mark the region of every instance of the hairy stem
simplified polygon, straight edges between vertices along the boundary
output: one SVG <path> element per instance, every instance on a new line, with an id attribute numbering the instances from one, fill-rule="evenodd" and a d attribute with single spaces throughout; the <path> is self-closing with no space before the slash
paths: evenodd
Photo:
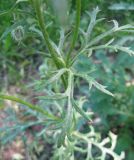
<path id="1" fill-rule="evenodd" d="M 57 67 L 58 67 L 57 59 L 57 55 L 52 46 L 49 40 L 50 39 L 48 34 L 46 30 L 46 27 L 44 26 L 46 26 L 42 12 L 41 7 L 41 1 L 39 0 L 33 0 L 36 13 L 38 22 L 40 27 L 43 34 L 44 39 L 50 54 L 52 55 L 50 56 L 54 59 L 53 60 Z"/>
<path id="2" fill-rule="evenodd" d="M 49 53 L 50 53 L 54 63 L 59 70 L 61 67 L 62 67 L 59 62 L 58 60 L 58 56 L 55 50 L 51 44 L 50 41 L 49 35 L 46 29 L 46 25 L 45 23 L 43 14 L 41 8 L 41 0 L 34 0 L 31 2 L 33 2 L 37 17 L 38 22 L 40 27 L 43 34 L 44 39 L 48 49 Z M 62 75 L 62 81 L 65 88 L 67 87 L 67 84 L 65 79 Z"/>

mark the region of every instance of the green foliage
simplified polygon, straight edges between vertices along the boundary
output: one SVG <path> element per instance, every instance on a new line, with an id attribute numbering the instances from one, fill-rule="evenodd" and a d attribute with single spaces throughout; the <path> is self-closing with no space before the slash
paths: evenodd
<path id="1" fill-rule="evenodd" d="M 110 90 L 114 93 L 115 97 L 114 98 L 106 96 L 105 94 L 101 94 L 96 90 L 95 90 L 91 92 L 90 101 L 91 103 L 89 104 L 94 112 L 96 112 L 101 117 L 101 121 L 100 125 L 104 125 L 105 127 L 103 128 L 99 127 L 100 132 L 106 132 L 110 129 L 111 130 L 115 130 L 113 129 L 117 128 L 117 132 L 119 136 L 119 142 L 118 140 L 117 150 L 121 152 L 122 148 L 127 151 L 128 157 L 127 155 L 128 158 L 131 153 L 131 148 L 133 145 L 133 126 L 130 124 L 133 124 L 134 119 L 133 100 L 134 96 L 133 91 L 133 83 L 131 82 L 133 74 L 133 57 L 129 59 L 129 56 L 122 53 L 115 56 L 114 61 L 111 59 L 111 55 L 107 56 L 106 53 L 101 53 L 103 52 L 98 51 L 95 55 L 97 59 L 100 63 L 96 67 L 98 71 L 98 75 L 96 76 L 100 77 L 102 75 L 106 75 L 100 78 L 102 82 L 106 82 L 106 83 Z M 106 80 L 109 79 L 109 81 Z"/>
<path id="2" fill-rule="evenodd" d="M 64 4 L 63 16 L 58 12 L 57 15 L 60 23 L 54 26 L 53 31 L 58 34 L 51 38 L 51 29 L 54 22 L 55 18 L 51 16 L 51 9 L 46 10 L 46 3 L 40 0 L 18 0 L 12 8 L 0 14 L 2 16 L 13 12 L 17 15 L 19 20 L 10 27 L 5 30 L 0 39 L 4 43 L 5 38 L 8 36 L 12 37 L 16 42 L 25 47 L 27 43 L 27 39 L 30 38 L 35 41 L 34 47 L 34 51 L 37 51 L 36 46 L 38 43 L 43 53 L 43 58 L 45 61 L 40 68 L 40 79 L 35 81 L 32 85 L 35 89 L 36 93 L 42 93 L 42 96 L 38 96 L 34 97 L 38 100 L 38 105 L 34 105 L 13 96 L 7 96 L 0 93 L 0 98 L 2 99 L 14 101 L 21 104 L 21 107 L 26 107 L 30 114 L 34 115 L 37 119 L 33 122 L 19 123 L 17 119 L 13 122 L 18 122 L 14 127 L 1 127 L 1 140 L 5 143 L 12 140 L 28 128 L 34 125 L 43 124 L 43 129 L 34 137 L 41 137 L 46 130 L 50 132 L 50 136 L 55 150 L 51 159 L 68 159 L 72 160 L 77 159 L 80 155 L 82 159 L 90 160 L 101 159 L 101 160 L 113 158 L 115 160 L 122 160 L 125 156 L 124 152 L 121 152 L 118 148 L 122 142 L 122 136 L 120 136 L 120 140 L 117 144 L 117 138 L 114 133 L 110 132 L 108 137 L 106 138 L 95 132 L 93 124 L 94 123 L 92 110 L 91 112 L 88 107 L 84 108 L 85 103 L 89 97 L 89 102 L 93 111 L 98 112 L 104 124 L 108 127 L 107 131 L 112 130 L 115 125 L 113 124 L 107 124 L 107 117 L 116 114 L 121 116 L 121 122 L 123 123 L 128 120 L 124 115 L 133 120 L 133 114 L 131 114 L 131 101 L 130 106 L 130 112 L 124 113 L 124 109 L 128 110 L 118 103 L 122 104 L 121 100 L 125 93 L 131 92 L 128 87 L 122 89 L 122 84 L 125 85 L 124 72 L 124 68 L 120 67 L 123 62 L 120 58 L 114 63 L 109 60 L 109 56 L 105 54 L 105 51 L 112 53 L 115 52 L 120 52 L 125 55 L 134 56 L 134 50 L 123 43 L 130 39 L 130 37 L 123 42 L 119 41 L 120 34 L 130 33 L 132 34 L 134 30 L 134 26 L 129 24 L 120 26 L 116 20 L 112 20 L 113 26 L 108 31 L 93 33 L 97 25 L 104 23 L 105 18 L 97 18 L 98 14 L 100 11 L 97 6 L 92 12 L 87 12 L 86 15 L 89 22 L 83 28 L 80 22 L 81 14 L 81 0 L 76 0 L 76 17 L 75 22 L 66 26 L 64 20 L 67 21 L 67 3 Z M 53 4 L 54 11 L 59 11 L 62 6 L 57 5 L 58 2 Z M 87 90 L 84 90 L 86 98 L 81 95 L 83 87 L 88 85 Z M 101 65 L 99 66 L 95 64 L 96 59 L 101 61 Z M 26 9 L 30 9 L 31 12 L 28 11 L 24 13 L 23 7 L 26 5 Z M 24 14 L 28 13 L 29 19 L 25 19 Z M 115 88 L 119 85 L 119 91 Z M 87 130 L 83 129 L 86 124 Z M 117 154 L 114 149 L 121 153 Z M 18 9 L 20 4 L 22 10 Z M 126 151 L 126 148 L 121 149 Z M 28 48 L 31 50 L 32 46 Z M 98 90 L 92 89 L 93 87 Z"/>

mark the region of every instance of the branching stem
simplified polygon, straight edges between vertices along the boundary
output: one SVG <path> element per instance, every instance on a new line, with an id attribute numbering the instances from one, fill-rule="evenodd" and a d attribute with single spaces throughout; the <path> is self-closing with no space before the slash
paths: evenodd
<path id="1" fill-rule="evenodd" d="M 50 53 L 54 63 L 56 65 L 57 69 L 60 69 L 62 67 L 59 62 L 58 60 L 58 56 L 55 50 L 51 44 L 50 41 L 49 35 L 46 29 L 46 25 L 45 23 L 43 14 L 41 8 L 41 0 L 34 0 L 32 1 L 36 12 L 38 22 L 40 27 L 43 34 L 44 39 L 45 41 L 45 45 L 46 43 L 49 53 Z M 65 88 L 67 87 L 67 84 L 65 79 L 62 75 L 62 81 Z"/>

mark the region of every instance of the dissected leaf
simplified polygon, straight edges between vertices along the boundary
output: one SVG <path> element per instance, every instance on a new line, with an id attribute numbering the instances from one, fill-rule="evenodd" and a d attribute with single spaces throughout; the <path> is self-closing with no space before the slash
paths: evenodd
<path id="1" fill-rule="evenodd" d="M 59 80 L 59 79 L 64 73 L 68 71 L 68 69 L 65 68 L 61 69 L 55 72 L 58 72 L 47 81 L 47 84 L 50 84 L 58 80 Z"/>
<path id="2" fill-rule="evenodd" d="M 109 95 L 114 96 L 111 92 L 106 89 L 107 87 L 102 85 L 96 81 L 95 80 L 91 80 L 91 82 L 89 79 L 89 84 L 94 86 L 95 87 L 99 90 Z"/>
<path id="3" fill-rule="evenodd" d="M 80 108 L 74 100 L 73 101 L 73 106 L 78 113 L 88 121 L 91 121 L 91 118 L 85 113 L 83 109 Z"/>

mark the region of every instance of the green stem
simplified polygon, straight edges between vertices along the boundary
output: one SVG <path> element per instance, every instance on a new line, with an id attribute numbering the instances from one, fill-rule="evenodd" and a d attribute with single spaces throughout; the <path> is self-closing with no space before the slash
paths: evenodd
<path id="1" fill-rule="evenodd" d="M 12 96 L 4 95 L 0 95 L 0 99 L 2 99 L 14 101 L 18 103 L 22 104 L 30 108 L 31 109 L 43 114 L 44 115 L 48 118 L 55 120 L 58 120 L 58 118 L 50 114 L 40 107 L 41 106 L 34 105 L 30 103 L 26 102 L 19 98 Z"/>
<path id="2" fill-rule="evenodd" d="M 76 20 L 75 25 L 74 32 L 72 40 L 70 49 L 67 55 L 66 63 L 68 67 L 69 63 L 70 57 L 73 50 L 78 37 L 79 27 L 80 23 L 81 9 L 81 0 L 76 0 L 76 6 L 77 10 L 76 15 Z"/>
<path id="3" fill-rule="evenodd" d="M 57 55 L 52 46 L 49 40 L 50 39 L 48 34 L 46 30 L 44 18 L 41 10 L 41 1 L 39 0 L 33 0 L 36 13 L 38 20 L 39 25 L 43 34 L 44 39 L 49 51 L 49 52 L 51 55 L 53 59 L 55 64 L 57 65 L 55 66 L 58 66 L 57 59 Z"/>
<path id="4" fill-rule="evenodd" d="M 49 53 L 50 53 L 54 63 L 59 70 L 62 66 L 60 65 L 58 60 L 58 56 L 55 50 L 52 45 L 51 45 L 49 36 L 45 26 L 46 26 L 43 15 L 41 8 L 41 1 L 39 0 L 35 0 L 31 1 L 33 2 L 36 13 L 38 20 L 39 25 L 43 34 L 44 39 L 48 49 Z M 62 77 L 62 81 L 64 85 L 65 89 L 67 86 L 67 84 L 63 76 Z"/>

